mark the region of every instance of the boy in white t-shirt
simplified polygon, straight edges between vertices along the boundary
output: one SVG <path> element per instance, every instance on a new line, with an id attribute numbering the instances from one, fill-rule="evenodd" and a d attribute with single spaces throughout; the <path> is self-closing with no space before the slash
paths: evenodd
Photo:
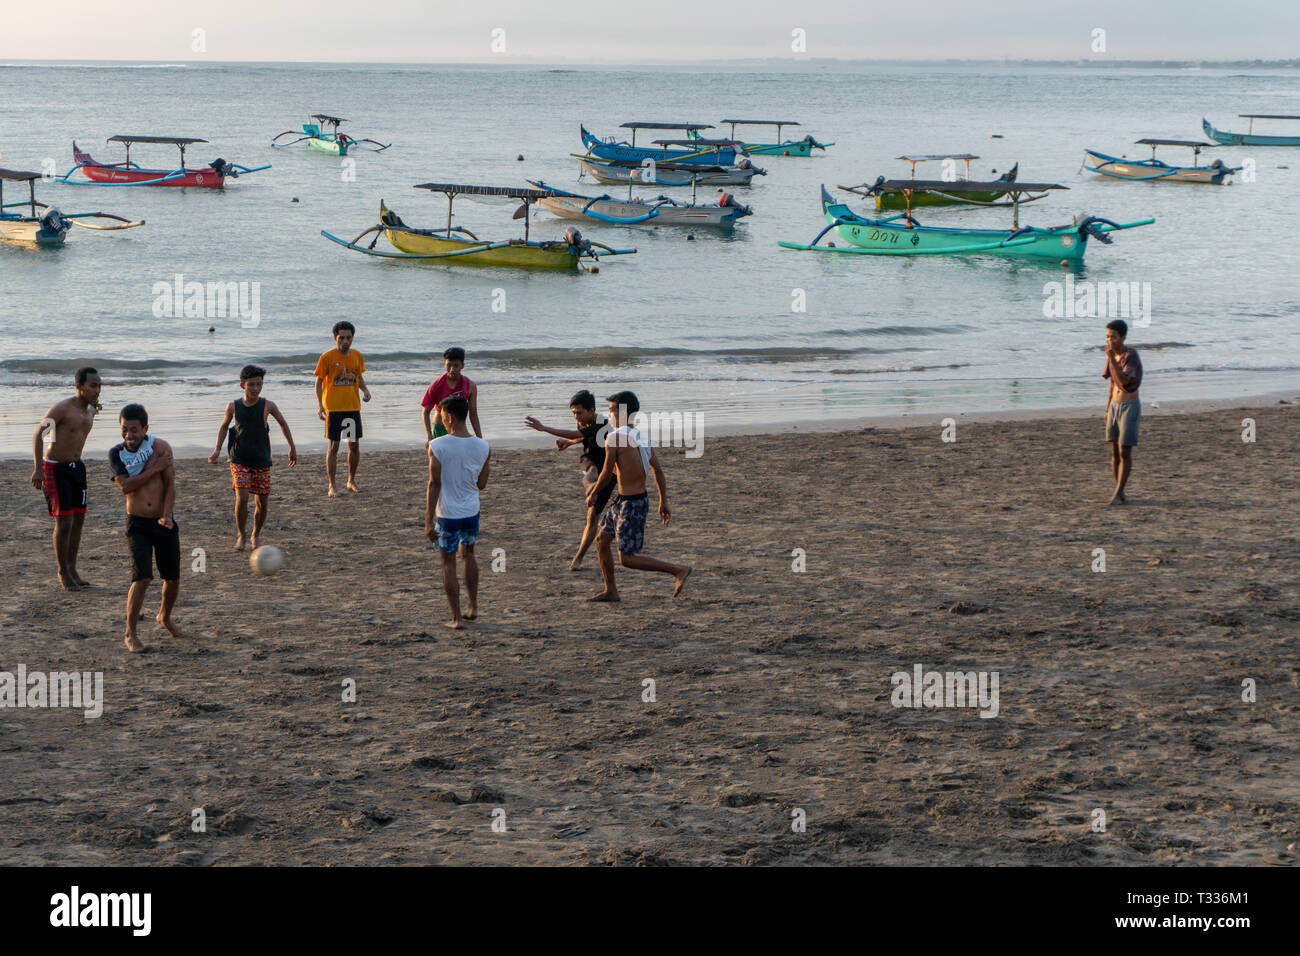
<path id="1" fill-rule="evenodd" d="M 470 406 L 466 398 L 453 394 L 439 404 L 444 422 L 449 426 L 449 433 L 429 442 L 429 475 L 427 492 L 425 534 L 441 551 L 444 589 L 452 612 L 452 620 L 444 625 L 453 629 L 462 629 L 462 620 L 477 619 L 478 567 L 474 551 L 479 530 L 480 492 L 488 483 L 490 447 L 486 441 L 470 434 L 465 425 Z M 458 549 L 465 566 L 465 581 L 468 598 L 466 611 L 462 616 L 455 560 Z"/>

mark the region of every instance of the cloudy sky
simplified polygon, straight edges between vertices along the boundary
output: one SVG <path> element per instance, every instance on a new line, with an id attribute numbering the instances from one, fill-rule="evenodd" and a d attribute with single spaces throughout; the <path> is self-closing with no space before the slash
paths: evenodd
<path id="1" fill-rule="evenodd" d="M 1269 59 L 1300 58 L 1300 3 L 1292 0 L 1098 0 L 1088 3 L 1033 0 L 922 0 L 886 3 L 870 0 L 588 0 L 576 2 L 549 0 L 222 0 L 183 4 L 174 0 L 68 0 L 54 5 L 6 4 L 0 36 L 0 59 L 115 59 L 178 62 L 197 60 L 464 62 L 491 60 L 595 62 L 764 58 L 964 58 Z M 1096 30 L 1104 30 L 1105 50 L 1094 50 Z"/>

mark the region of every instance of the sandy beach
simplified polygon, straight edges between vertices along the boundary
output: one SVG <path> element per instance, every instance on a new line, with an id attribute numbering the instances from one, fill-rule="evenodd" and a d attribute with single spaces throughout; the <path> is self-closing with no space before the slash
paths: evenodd
<path id="1" fill-rule="evenodd" d="M 954 442 L 943 442 L 939 424 L 709 439 L 700 458 L 661 448 L 674 520 L 648 528 L 646 554 L 695 565 L 684 595 L 673 600 L 668 576 L 620 571 L 621 605 L 588 605 L 600 582 L 594 554 L 577 574 L 565 569 L 583 527 L 575 451 L 499 449 L 483 501 L 481 618 L 462 632 L 448 632 L 436 554 L 423 535 L 424 449 L 366 454 L 360 470 L 363 493 L 328 501 L 319 454 L 287 468 L 279 441 L 267 541 L 285 549 L 289 565 L 275 577 L 257 577 L 233 546 L 229 469 L 192 458 L 178 462 L 176 515 L 185 559 L 176 640 L 153 628 L 158 583 L 146 602 L 143 656 L 124 652 L 122 615 L 129 574 L 121 496 L 94 461 L 80 570 L 95 586 L 73 595 L 58 591 L 44 499 L 28 485 L 31 462 L 2 461 L 6 555 L 3 670 L 103 672 L 103 716 L 65 709 L 0 709 L 0 864 L 467 864 L 1296 864 L 1300 814 L 1300 554 L 1297 536 L 1300 406 L 1295 397 L 1257 407 L 1151 414 L 1144 420 L 1126 507 L 1106 507 L 1111 481 L 1100 406 L 1092 417 L 960 422 Z M 969 708 L 894 707 L 891 674 L 923 670 L 998 672 L 997 716 Z M 1256 441 L 1242 442 L 1243 418 L 1255 420 Z M 203 808 L 207 832 L 192 829 L 194 809 Z M 492 570 L 493 549 L 504 549 L 504 571 Z M 355 681 L 356 703 L 343 702 L 345 681 Z"/>

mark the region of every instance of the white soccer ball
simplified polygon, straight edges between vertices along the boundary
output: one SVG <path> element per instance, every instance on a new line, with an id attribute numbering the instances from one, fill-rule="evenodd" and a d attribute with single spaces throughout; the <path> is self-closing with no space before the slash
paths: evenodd
<path id="1" fill-rule="evenodd" d="M 265 545 L 259 547 L 252 552 L 249 559 L 252 570 L 259 575 L 273 575 L 284 565 L 284 552 L 277 547 L 270 545 Z"/>

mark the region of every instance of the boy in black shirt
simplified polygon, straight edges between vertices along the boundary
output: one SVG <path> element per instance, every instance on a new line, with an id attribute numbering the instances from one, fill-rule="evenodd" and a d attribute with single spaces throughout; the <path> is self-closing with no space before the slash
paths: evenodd
<path id="1" fill-rule="evenodd" d="M 595 398 L 589 390 L 581 390 L 572 397 L 569 404 L 578 429 L 570 430 L 550 428 L 531 416 L 525 417 L 525 424 L 534 429 L 557 436 L 555 444 L 557 450 L 563 450 L 578 444 L 584 446 L 580 462 L 583 473 L 583 493 L 585 502 L 586 492 L 604 467 L 605 447 L 601 433 L 608 423 L 597 418 Z M 600 495 L 594 504 L 587 508 L 586 523 L 579 549 L 568 566 L 571 571 L 579 570 L 584 556 L 597 534 L 598 521 L 614 489 L 612 482 Z"/>

